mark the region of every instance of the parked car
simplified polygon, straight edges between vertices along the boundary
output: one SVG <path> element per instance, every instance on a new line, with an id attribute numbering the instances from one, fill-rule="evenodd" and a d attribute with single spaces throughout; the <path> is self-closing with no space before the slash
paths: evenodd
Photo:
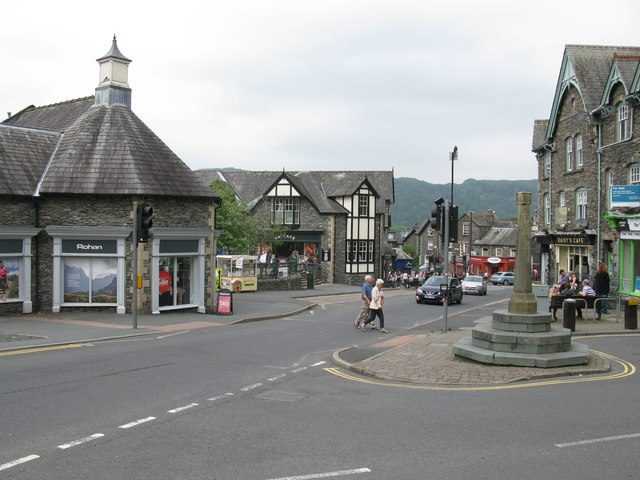
<path id="1" fill-rule="evenodd" d="M 462 282 L 462 288 L 463 294 L 486 295 L 487 291 L 487 286 L 482 277 L 479 276 L 467 275 Z"/>
<path id="2" fill-rule="evenodd" d="M 421 286 L 416 291 L 416 303 L 443 303 L 446 297 L 449 305 L 453 303 L 461 304 L 463 295 L 461 283 L 457 278 L 451 277 L 449 279 L 449 286 L 445 294 L 441 288 L 441 285 L 444 285 L 444 276 L 432 276 Z"/>
<path id="3" fill-rule="evenodd" d="M 515 280 L 514 272 L 498 272 L 493 274 L 491 278 L 491 282 L 495 285 L 499 284 L 508 285 L 513 285 Z"/>

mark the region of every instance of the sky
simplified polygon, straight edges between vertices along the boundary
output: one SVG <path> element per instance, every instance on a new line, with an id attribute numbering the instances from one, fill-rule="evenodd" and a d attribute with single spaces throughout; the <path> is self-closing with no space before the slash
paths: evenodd
<path id="1" fill-rule="evenodd" d="M 468 179 L 515 180 L 536 179 L 538 170 L 531 146 L 534 119 L 548 119 L 565 44 L 614 45 L 640 45 L 637 27 L 640 5 L 637 0 L 539 0 L 535 1 L 465 0 L 446 2 L 431 0 L 296 0 L 120 1 L 99 2 L 38 0 L 13 2 L 2 1 L 0 119 L 31 105 L 40 106 L 92 95 L 98 83 L 98 59 L 108 51 L 115 33 L 120 51 L 133 61 L 128 68 L 133 110 L 191 169 L 233 167 L 246 170 L 394 170 L 395 177 L 411 177 L 440 185 L 451 182 L 450 152 L 458 146 L 458 159 L 453 166 L 455 184 Z"/>

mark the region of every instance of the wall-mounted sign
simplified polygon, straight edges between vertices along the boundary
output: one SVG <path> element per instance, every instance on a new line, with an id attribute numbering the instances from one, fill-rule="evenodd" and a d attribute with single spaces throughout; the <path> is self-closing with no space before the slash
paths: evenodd
<path id="1" fill-rule="evenodd" d="M 77 240 L 69 239 L 63 239 L 61 244 L 62 248 L 62 253 L 83 254 L 117 254 L 117 240 L 91 240 L 81 239 Z"/>
<path id="2" fill-rule="evenodd" d="M 591 236 L 583 234 L 579 235 L 557 235 L 554 240 L 554 244 L 577 245 L 593 245 L 595 236 Z"/>
<path id="3" fill-rule="evenodd" d="M 487 260 L 487 262 L 493 264 L 497 264 L 501 263 L 501 258 L 497 257 L 489 257 Z"/>
<path id="4" fill-rule="evenodd" d="M 611 185 L 611 208 L 622 207 L 640 207 L 640 185 Z"/>

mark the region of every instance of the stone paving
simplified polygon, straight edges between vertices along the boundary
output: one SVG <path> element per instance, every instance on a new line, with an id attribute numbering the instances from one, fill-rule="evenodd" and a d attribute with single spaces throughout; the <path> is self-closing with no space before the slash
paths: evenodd
<path id="1" fill-rule="evenodd" d="M 350 363 L 344 359 L 355 356 L 347 354 L 349 349 L 334 354 L 335 363 L 354 372 L 384 380 L 437 385 L 485 385 L 504 384 L 522 381 L 563 376 L 603 374 L 611 371 L 611 365 L 607 359 L 591 353 L 588 365 L 571 366 L 552 368 L 543 368 L 488 365 L 457 357 L 452 352 L 452 346 L 463 337 L 471 335 L 471 328 L 467 328 L 445 333 L 434 333 L 427 335 L 410 335 L 397 337 L 393 340 L 374 345 L 378 350 L 369 348 L 368 353 L 372 353 L 368 358 Z M 616 323 L 616 315 L 605 316 L 602 321 L 577 321 L 573 337 L 610 333 L 638 333 L 638 330 L 624 330 L 623 319 Z M 478 323 L 491 322 L 490 317 L 478 319 Z M 406 341 L 399 340 L 406 336 Z"/>

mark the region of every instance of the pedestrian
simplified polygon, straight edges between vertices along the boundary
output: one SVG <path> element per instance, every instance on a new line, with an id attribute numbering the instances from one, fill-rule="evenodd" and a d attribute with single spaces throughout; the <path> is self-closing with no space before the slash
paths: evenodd
<path id="1" fill-rule="evenodd" d="M 571 280 L 570 277 L 567 273 L 566 274 L 564 269 L 561 269 L 559 272 L 560 280 L 559 282 L 560 284 L 569 283 L 569 285 Z"/>
<path id="2" fill-rule="evenodd" d="M 366 275 L 364 278 L 364 282 L 362 286 L 361 293 L 361 306 L 359 314 L 354 323 L 355 328 L 360 328 L 362 322 L 368 318 L 369 314 L 369 308 L 371 301 L 372 296 L 373 280 L 373 275 Z M 371 329 L 376 329 L 375 323 L 371 323 Z"/>
<path id="3" fill-rule="evenodd" d="M 361 327 L 364 332 L 366 324 L 373 322 L 376 316 L 378 317 L 380 326 L 380 333 L 389 333 L 384 327 L 384 316 L 383 311 L 384 295 L 382 289 L 385 280 L 378 279 L 375 286 L 372 290 L 372 298 L 369 307 L 369 317 L 362 323 Z"/>
<path id="4" fill-rule="evenodd" d="M 607 265 L 603 262 L 601 262 L 597 271 L 594 277 L 594 289 L 597 297 L 606 297 L 609 295 L 610 285 L 610 277 L 607 271 Z M 600 302 L 604 304 L 602 308 L 599 301 L 597 309 L 598 316 L 598 320 L 601 320 L 602 313 L 607 314 L 608 312 L 607 305 L 607 301 Z"/>

